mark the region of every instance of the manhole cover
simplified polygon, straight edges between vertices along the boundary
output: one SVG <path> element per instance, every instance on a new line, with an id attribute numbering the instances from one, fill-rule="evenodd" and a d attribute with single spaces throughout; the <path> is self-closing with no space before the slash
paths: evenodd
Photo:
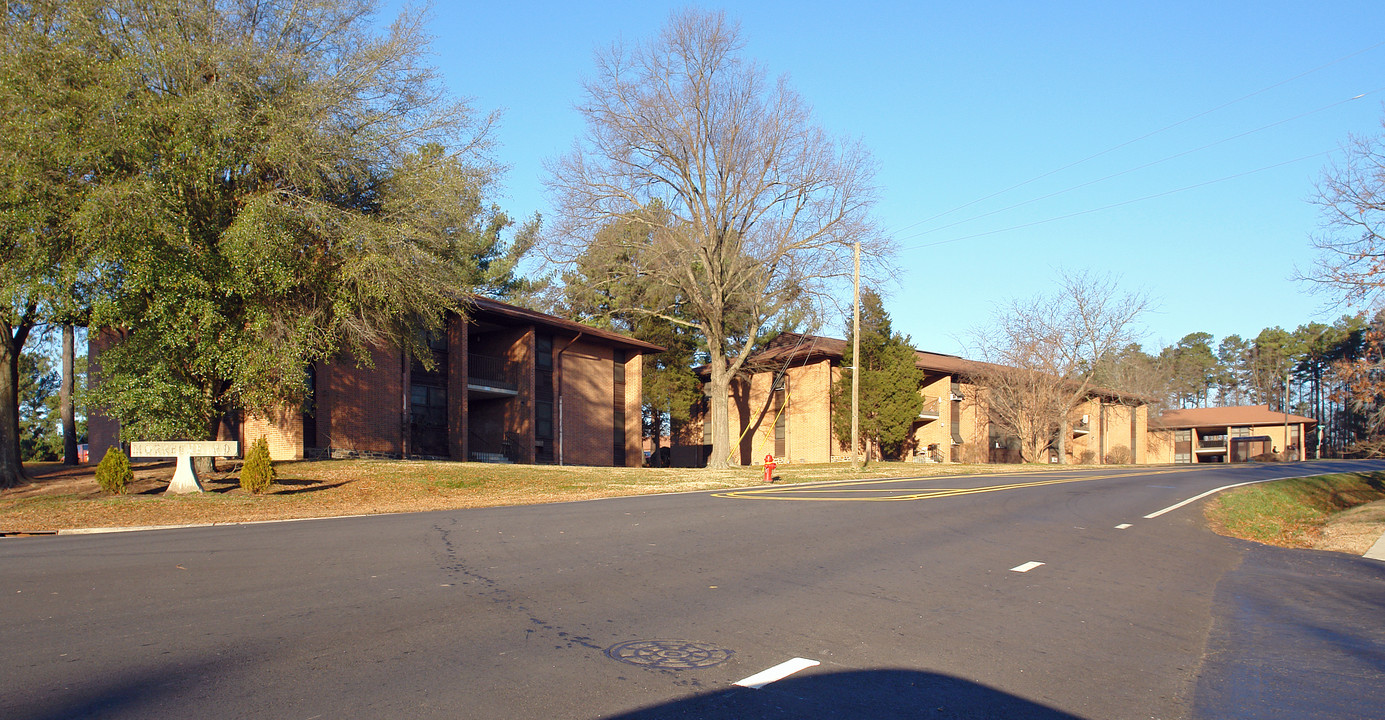
<path id="1" fill-rule="evenodd" d="M 723 663 L 732 655 L 732 651 L 718 648 L 702 643 L 673 640 L 638 640 L 618 644 L 606 649 L 605 654 L 612 659 L 633 665 L 669 669 L 682 669 L 711 667 Z"/>

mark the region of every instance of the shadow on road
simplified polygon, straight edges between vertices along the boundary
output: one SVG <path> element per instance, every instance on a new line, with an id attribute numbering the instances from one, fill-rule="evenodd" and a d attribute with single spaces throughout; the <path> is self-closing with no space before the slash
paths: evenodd
<path id="1" fill-rule="evenodd" d="M 1245 548 L 1244 561 L 1221 580 L 1215 592 L 1216 618 L 1208 643 L 1207 657 L 1198 679 L 1192 717 L 1212 719 L 1233 718 L 1380 718 L 1385 704 L 1385 632 L 1379 619 L 1385 615 L 1385 563 L 1335 552 L 1285 549 L 1232 540 Z"/>
<path id="2" fill-rule="evenodd" d="M 847 718 L 851 719 L 924 718 L 943 720 L 976 720 L 1002 718 L 1052 720 L 1079 720 L 1076 716 L 967 680 L 940 674 L 907 670 L 883 669 L 805 675 L 782 680 L 759 690 L 736 687 L 715 693 L 688 698 L 615 716 L 615 720 L 636 720 L 684 718 L 703 718 L 748 720 L 790 718 Z"/>

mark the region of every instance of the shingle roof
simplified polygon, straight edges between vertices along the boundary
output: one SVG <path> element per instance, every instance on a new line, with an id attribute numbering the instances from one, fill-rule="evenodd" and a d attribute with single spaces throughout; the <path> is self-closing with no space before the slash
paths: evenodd
<path id="1" fill-rule="evenodd" d="M 478 317 L 497 316 L 602 339 L 612 343 L 652 352 L 662 352 L 665 348 L 610 330 L 588 326 L 577 322 L 478 296 L 474 296 L 467 301 L 472 307 L 472 314 Z"/>
<path id="2" fill-rule="evenodd" d="M 1273 411 L 1266 405 L 1201 408 L 1189 408 L 1166 411 L 1152 423 L 1167 428 L 1185 428 L 1211 426 L 1228 426 L 1282 425 L 1286 422 L 1295 423 L 1317 424 L 1316 419 L 1290 414 L 1286 416 L 1285 412 Z"/>

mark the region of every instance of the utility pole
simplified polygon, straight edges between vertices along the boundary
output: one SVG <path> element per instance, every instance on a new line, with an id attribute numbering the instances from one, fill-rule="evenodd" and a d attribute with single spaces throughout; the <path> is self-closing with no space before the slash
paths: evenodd
<path id="1" fill-rule="evenodd" d="M 1285 378 L 1284 403 L 1283 409 L 1285 418 L 1284 425 L 1285 459 L 1289 461 L 1289 408 L 1290 374 L 1286 371 Z M 1293 460 L 1299 459 L 1294 456 Z"/>
<path id="2" fill-rule="evenodd" d="M 859 238 L 854 244 L 854 294 L 852 343 L 853 353 L 852 382 L 852 412 L 851 435 L 852 457 L 853 470 L 859 470 L 861 466 L 859 450 L 859 380 L 860 358 L 859 352 L 860 314 L 860 243 Z"/>

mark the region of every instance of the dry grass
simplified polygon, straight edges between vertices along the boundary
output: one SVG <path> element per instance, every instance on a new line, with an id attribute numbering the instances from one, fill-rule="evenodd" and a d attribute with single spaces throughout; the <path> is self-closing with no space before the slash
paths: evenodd
<path id="1" fill-rule="evenodd" d="M 201 478 L 207 493 L 183 496 L 162 495 L 173 470 L 172 462 L 135 464 L 136 479 L 125 496 L 104 494 L 94 482 L 94 466 L 67 468 L 53 463 L 28 466 L 37 481 L 34 485 L 0 492 L 0 534 L 21 534 L 77 528 L 221 523 L 546 503 L 621 496 L 746 487 L 762 482 L 762 468 L 750 467 L 727 470 L 536 466 L 428 461 L 368 460 L 276 462 L 278 480 L 266 493 L 254 496 L 239 489 L 235 466 Z M 909 463 L 872 463 L 858 472 L 843 464 L 780 466 L 776 482 L 795 483 L 863 477 L 898 477 L 995 472 L 994 465 L 932 465 Z M 1052 469 L 1051 465 L 1005 466 L 1006 471 Z"/>
<path id="2" fill-rule="evenodd" d="M 1362 554 L 1385 532 L 1385 509 L 1378 501 L 1385 499 L 1385 473 L 1350 473 L 1290 479 L 1238 488 L 1220 495 L 1207 505 L 1205 513 L 1213 529 L 1224 535 L 1285 547 L 1325 549 Z"/>

